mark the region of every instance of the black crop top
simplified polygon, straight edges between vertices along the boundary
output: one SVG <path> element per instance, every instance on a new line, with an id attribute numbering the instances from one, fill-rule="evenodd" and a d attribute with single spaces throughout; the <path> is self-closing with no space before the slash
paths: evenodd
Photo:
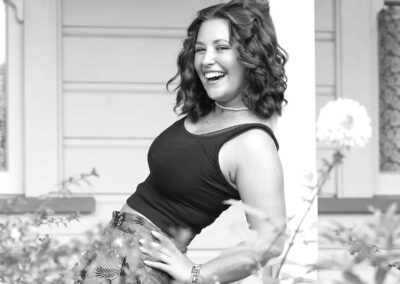
<path id="1" fill-rule="evenodd" d="M 249 123 L 235 126 L 205 134 L 193 134 L 187 131 L 184 125 L 184 117 L 169 127 L 156 138 L 150 147 L 148 154 L 148 161 L 150 173 L 146 180 L 138 185 L 136 190 L 127 200 L 128 205 L 144 215 L 165 232 L 168 233 L 170 228 L 184 227 L 190 229 L 193 234 L 197 234 L 204 228 L 212 223 L 230 205 L 222 204 L 227 199 L 240 199 L 238 191 L 230 185 L 224 176 L 219 166 L 218 157 L 219 151 L 224 143 L 247 130 L 257 128 L 265 130 L 273 139 L 278 150 L 279 145 L 271 129 L 264 124 L 256 123 Z"/>

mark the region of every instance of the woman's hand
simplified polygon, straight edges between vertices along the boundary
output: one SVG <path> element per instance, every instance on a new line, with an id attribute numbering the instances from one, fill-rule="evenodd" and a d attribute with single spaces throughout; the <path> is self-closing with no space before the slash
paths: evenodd
<path id="1" fill-rule="evenodd" d="M 157 259 L 157 261 L 153 261 L 145 260 L 144 263 L 149 266 L 163 271 L 169 274 L 173 278 L 179 282 L 186 283 L 189 281 L 191 273 L 191 269 L 194 263 L 188 259 L 186 255 L 179 251 L 175 245 L 170 239 L 155 231 L 151 231 L 152 235 L 160 242 L 147 242 L 143 239 L 139 241 L 141 245 L 139 249 L 143 253 Z"/>

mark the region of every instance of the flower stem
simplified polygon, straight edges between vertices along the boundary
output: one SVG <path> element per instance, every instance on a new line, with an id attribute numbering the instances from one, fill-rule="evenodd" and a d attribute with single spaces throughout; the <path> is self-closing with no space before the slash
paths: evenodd
<path id="1" fill-rule="evenodd" d="M 302 216 L 289 242 L 288 247 L 283 256 L 280 262 L 278 269 L 274 278 L 278 278 L 280 274 L 282 268 L 293 245 L 296 238 L 300 231 L 302 225 L 313 205 L 318 196 L 329 177 L 333 169 L 342 162 L 344 156 L 340 150 L 336 150 L 333 156 L 333 161 L 326 163 L 326 168 L 322 172 L 320 177 L 316 185 L 312 187 L 312 195 L 310 201 L 309 199 L 309 204 Z"/>

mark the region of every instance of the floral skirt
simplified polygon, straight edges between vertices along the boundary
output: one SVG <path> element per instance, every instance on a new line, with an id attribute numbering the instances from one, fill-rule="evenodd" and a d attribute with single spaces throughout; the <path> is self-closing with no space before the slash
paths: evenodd
<path id="1" fill-rule="evenodd" d="M 144 265 L 144 260 L 154 260 L 152 257 L 142 254 L 139 249 L 139 240 L 144 239 L 147 241 L 158 241 L 149 233 L 153 230 L 159 232 L 172 240 L 181 252 L 186 253 L 187 249 L 186 244 L 170 237 L 163 232 L 156 226 L 141 216 L 131 213 L 114 211 L 111 222 L 108 224 L 100 241 L 96 241 L 89 250 L 83 253 L 76 270 L 75 284 L 94 284 L 107 283 L 112 284 L 116 283 L 121 284 L 164 284 L 173 282 L 171 278 L 167 273 Z"/>

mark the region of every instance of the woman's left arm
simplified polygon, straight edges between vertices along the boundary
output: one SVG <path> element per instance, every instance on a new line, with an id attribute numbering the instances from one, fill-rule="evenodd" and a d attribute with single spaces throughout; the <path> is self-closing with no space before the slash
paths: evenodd
<path id="1" fill-rule="evenodd" d="M 282 166 L 274 143 L 271 137 L 262 130 L 254 129 L 247 132 L 237 138 L 232 146 L 236 154 L 233 160 L 232 174 L 237 188 L 244 204 L 262 213 L 267 218 L 262 218 L 255 214 L 245 213 L 251 230 L 256 231 L 255 239 L 247 240 L 233 247 L 224 250 L 221 255 L 203 264 L 200 273 L 199 283 L 212 283 L 217 280 L 221 283 L 231 283 L 245 278 L 263 266 L 272 258 L 279 256 L 283 249 L 286 238 L 286 212 L 284 198 Z M 160 239 L 160 245 L 153 246 L 145 251 L 159 259 L 164 263 L 152 262 L 146 264 L 165 271 L 180 281 L 187 281 L 190 276 L 190 270 L 193 263 L 179 252 L 171 253 L 172 247 L 167 239 Z"/>

